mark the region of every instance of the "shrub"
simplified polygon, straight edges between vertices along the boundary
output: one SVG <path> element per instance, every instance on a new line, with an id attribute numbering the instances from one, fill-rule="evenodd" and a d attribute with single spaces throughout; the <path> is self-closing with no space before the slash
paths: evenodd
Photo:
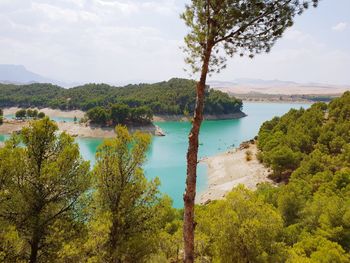
<path id="1" fill-rule="evenodd" d="M 247 150 L 245 153 L 246 157 L 246 161 L 251 161 L 253 157 L 253 154 L 251 150 Z"/>

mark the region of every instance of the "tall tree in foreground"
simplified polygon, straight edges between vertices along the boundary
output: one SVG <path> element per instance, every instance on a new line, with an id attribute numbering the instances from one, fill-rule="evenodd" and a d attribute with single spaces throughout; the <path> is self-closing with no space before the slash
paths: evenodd
<path id="1" fill-rule="evenodd" d="M 186 62 L 190 65 L 192 72 L 201 74 L 196 89 L 196 102 L 192 127 L 189 136 L 189 145 L 187 155 L 187 172 L 186 189 L 184 197 L 184 262 L 194 262 L 194 204 L 196 192 L 196 184 L 198 145 L 198 140 L 200 128 L 203 118 L 204 101 L 207 75 L 211 73 L 218 72 L 225 67 L 226 57 L 236 55 L 252 57 L 257 54 L 269 51 L 277 39 L 281 37 L 283 33 L 288 27 L 292 26 L 295 15 L 300 14 L 311 4 L 316 7 L 319 0 L 192 0 L 190 5 L 186 6 L 185 12 L 181 16 L 190 30 L 185 38 L 186 46 L 184 50 L 187 54 Z"/>
<path id="2" fill-rule="evenodd" d="M 79 202 L 89 186 L 89 163 L 82 160 L 79 151 L 78 145 L 74 143 L 74 139 L 65 133 L 57 134 L 58 126 L 47 118 L 32 122 L 29 127 L 23 128 L 20 137 L 12 137 L 0 151 L 0 241 L 3 226 L 7 232 L 7 238 L 16 242 L 6 254 L 1 256 L 6 261 L 11 259 L 21 259 L 27 262 L 51 262 L 56 258 L 55 254 L 66 241 L 79 231 L 79 227 L 83 224 L 84 220 L 81 216 Z M 14 251 L 20 253 L 17 258 Z M 18 144 L 23 142 L 23 147 Z"/>

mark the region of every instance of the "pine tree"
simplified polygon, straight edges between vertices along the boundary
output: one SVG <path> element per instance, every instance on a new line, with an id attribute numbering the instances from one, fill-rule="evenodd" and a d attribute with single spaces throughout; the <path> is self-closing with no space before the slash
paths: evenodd
<path id="1" fill-rule="evenodd" d="M 12 137 L 0 151 L 0 211 L 1 225 L 11 230 L 13 240 L 21 240 L 24 244 L 11 245 L 13 251 L 20 253 L 19 257 L 32 263 L 37 262 L 48 262 L 54 258 L 62 243 L 72 237 L 84 220 L 80 212 L 80 202 L 84 194 L 89 187 L 89 163 L 82 160 L 79 151 L 78 145 L 74 143 L 74 139 L 65 133 L 57 134 L 58 126 L 47 118 L 42 120 L 31 122 L 29 127 L 23 128 L 19 137 Z"/>
<path id="2" fill-rule="evenodd" d="M 284 31 L 293 24 L 293 19 L 297 14 L 301 14 L 311 4 L 316 7 L 319 0 L 243 0 L 192 0 L 190 5 L 187 5 L 182 17 L 190 31 L 185 38 L 186 46 L 184 50 L 187 54 L 186 62 L 190 67 L 192 72 L 201 74 L 196 89 L 196 102 L 192 127 L 189 136 L 189 145 L 187 155 L 187 173 L 186 188 L 184 200 L 184 262 L 194 262 L 194 204 L 196 192 L 196 184 L 198 145 L 198 139 L 203 116 L 206 81 L 207 75 L 225 68 L 226 57 L 236 55 L 253 57 L 256 53 L 269 52 L 276 40 L 281 37 Z"/>

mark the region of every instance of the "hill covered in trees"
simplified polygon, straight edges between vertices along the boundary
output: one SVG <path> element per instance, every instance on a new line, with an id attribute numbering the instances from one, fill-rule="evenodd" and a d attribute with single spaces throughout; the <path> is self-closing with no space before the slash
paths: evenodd
<path id="1" fill-rule="evenodd" d="M 264 123 L 259 131 L 258 146 L 261 150 L 260 159 L 273 170 L 273 179 L 284 182 L 278 187 L 262 183 L 255 192 L 238 186 L 223 200 L 213 202 L 208 205 L 197 207 L 197 253 L 210 262 L 330 262 L 350 262 L 350 92 L 345 92 L 341 98 L 334 99 L 330 104 L 316 103 L 308 109 L 292 110 L 283 116 Z"/>
<path id="2" fill-rule="evenodd" d="M 185 114 L 193 112 L 195 101 L 195 81 L 183 79 L 174 79 L 168 81 L 151 84 L 128 85 L 124 87 L 116 87 L 105 84 L 88 84 L 68 89 L 49 84 L 37 84 L 22 85 L 0 84 L 0 107 L 18 106 L 19 107 L 43 107 L 58 108 L 64 110 L 80 109 L 86 111 L 97 107 L 110 108 L 111 104 L 125 105 L 130 108 L 147 107 L 154 114 Z M 242 101 L 228 96 L 227 94 L 222 92 L 213 90 L 208 88 L 206 92 L 206 101 L 205 114 L 227 114 L 239 112 L 242 108 Z"/>
<path id="3" fill-rule="evenodd" d="M 292 109 L 288 113 L 281 117 L 276 117 L 270 121 L 265 122 L 261 127 L 259 133 L 259 149 L 261 150 L 260 159 L 274 170 L 273 178 L 277 180 L 288 180 L 292 173 L 300 173 L 299 167 L 309 162 L 313 162 L 312 168 L 315 172 L 319 171 L 316 160 L 321 161 L 323 168 L 327 167 L 332 171 L 336 170 L 340 167 L 349 166 L 350 146 L 350 92 L 345 92 L 342 97 L 334 99 L 328 105 L 324 103 L 316 103 L 306 110 L 302 109 L 298 110 Z"/>

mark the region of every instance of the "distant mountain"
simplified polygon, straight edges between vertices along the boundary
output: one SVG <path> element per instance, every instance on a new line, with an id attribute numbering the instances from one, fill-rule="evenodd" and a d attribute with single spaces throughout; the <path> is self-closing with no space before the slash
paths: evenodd
<path id="1" fill-rule="evenodd" d="M 68 86 L 72 86 L 73 85 L 69 84 L 42 76 L 36 73 L 32 72 L 27 69 L 22 65 L 4 64 L 0 64 L 0 83 L 9 84 L 20 84 L 43 83 L 50 83 L 66 87 Z"/>
<path id="2" fill-rule="evenodd" d="M 14 83 L 31 83 L 35 82 L 46 83 L 52 82 L 52 80 L 44 77 L 38 74 L 32 72 L 28 70 L 22 65 L 21 65 L 0 64 L 0 80 L 1 82 Z"/>
<path id="3" fill-rule="evenodd" d="M 299 83 L 291 81 L 273 80 L 266 80 L 256 79 L 242 78 L 231 81 L 209 81 L 208 83 L 210 86 L 212 88 L 231 93 L 236 94 L 260 93 L 265 94 L 329 94 L 338 94 L 342 93 L 347 90 L 350 90 L 350 85 L 335 85 L 331 84 L 311 83 Z"/>
<path id="4" fill-rule="evenodd" d="M 253 79 L 249 78 L 240 78 L 236 80 L 237 83 L 249 85 L 257 85 L 276 86 L 291 86 L 298 85 L 298 83 L 291 81 L 285 81 L 276 79 L 272 80 Z"/>
<path id="5" fill-rule="evenodd" d="M 267 86 L 271 87 L 276 86 L 296 86 L 301 84 L 291 81 L 276 80 L 278 79 L 272 80 L 253 79 L 251 78 L 239 78 L 232 81 L 210 81 L 208 82 L 210 86 L 215 87 L 231 87 L 240 85 L 251 86 Z"/>

